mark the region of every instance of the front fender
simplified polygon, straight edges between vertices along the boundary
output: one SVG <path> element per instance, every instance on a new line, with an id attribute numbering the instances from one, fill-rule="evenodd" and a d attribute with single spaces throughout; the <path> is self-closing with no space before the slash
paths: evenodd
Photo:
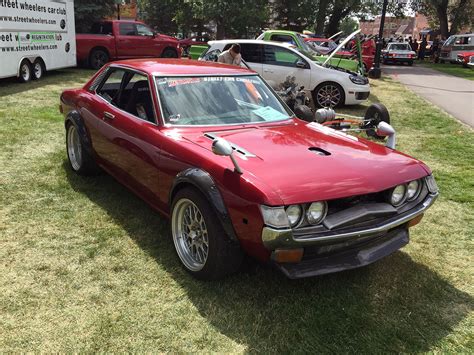
<path id="1" fill-rule="evenodd" d="M 174 196 L 181 186 L 186 185 L 191 185 L 198 189 L 206 198 L 212 207 L 218 218 L 229 240 L 234 242 L 238 242 L 238 240 L 228 211 L 221 194 L 210 174 L 203 170 L 198 168 L 189 168 L 177 174 L 177 175 L 170 190 L 169 199 L 169 206 L 171 206 Z"/>

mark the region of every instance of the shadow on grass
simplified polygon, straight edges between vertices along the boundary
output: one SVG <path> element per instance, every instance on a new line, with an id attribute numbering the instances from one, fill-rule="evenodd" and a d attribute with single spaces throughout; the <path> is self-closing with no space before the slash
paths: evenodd
<path id="1" fill-rule="evenodd" d="M 473 307 L 472 297 L 454 287 L 430 269 L 414 261 L 405 252 L 398 252 L 373 265 L 352 271 L 308 279 L 291 281 L 271 269 L 258 266 L 249 273 L 241 273 L 218 282 L 201 282 L 193 279 L 180 266 L 169 235 L 168 222 L 108 175 L 86 178 L 76 176 L 64 161 L 67 178 L 73 189 L 83 194 L 109 214 L 145 252 L 152 256 L 186 291 L 188 297 L 202 315 L 218 332 L 247 347 L 247 351 L 278 352 L 372 352 L 411 352 L 428 351 L 451 332 L 468 314 Z"/>
<path id="2" fill-rule="evenodd" d="M 33 80 L 27 83 L 20 83 L 16 77 L 0 79 L 0 98 L 4 96 L 17 94 L 25 91 L 37 89 L 52 84 L 60 84 L 67 88 L 67 85 L 71 85 L 74 83 L 83 81 L 85 85 L 84 77 L 88 79 L 96 72 L 92 70 L 77 68 L 70 68 L 72 69 L 67 69 L 48 71 L 42 79 L 38 80 Z"/>

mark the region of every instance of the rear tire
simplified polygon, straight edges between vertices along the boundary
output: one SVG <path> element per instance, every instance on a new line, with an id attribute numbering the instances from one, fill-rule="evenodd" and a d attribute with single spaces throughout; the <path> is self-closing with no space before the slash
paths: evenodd
<path id="1" fill-rule="evenodd" d="M 92 50 L 89 56 L 89 66 L 93 69 L 97 70 L 99 69 L 109 61 L 109 57 L 108 53 L 104 50 L 100 49 L 96 49 Z"/>
<path id="2" fill-rule="evenodd" d="M 73 171 L 79 175 L 89 176 L 91 175 L 95 175 L 98 173 L 99 169 L 94 159 L 88 152 L 84 147 L 84 143 L 80 135 L 76 126 L 71 122 L 66 123 L 66 149 L 70 165 Z"/>
<path id="3" fill-rule="evenodd" d="M 382 136 L 378 136 L 376 132 L 378 124 L 383 121 L 390 124 L 390 117 L 389 113 L 387 109 L 384 105 L 379 103 L 376 103 L 369 106 L 364 116 L 365 120 L 371 119 L 360 127 L 364 129 L 370 128 L 366 132 L 367 136 L 377 139 L 382 140 L 386 137 Z"/>
<path id="4" fill-rule="evenodd" d="M 42 78 L 43 77 L 45 72 L 45 68 L 43 63 L 42 60 L 38 59 L 36 59 L 33 65 L 32 72 L 33 78 L 34 80 L 38 80 Z"/>
<path id="5" fill-rule="evenodd" d="M 168 48 L 162 52 L 161 58 L 178 58 L 178 54 L 174 49 Z"/>
<path id="6" fill-rule="evenodd" d="M 195 277 L 202 280 L 213 280 L 222 278 L 237 271 L 242 263 L 243 255 L 238 244 L 233 242 L 228 239 L 218 219 L 209 203 L 201 193 L 194 189 L 186 187 L 179 191 L 174 198 L 171 209 L 171 227 L 174 246 L 180 260 L 186 271 Z"/>
<path id="7" fill-rule="evenodd" d="M 21 83 L 25 83 L 30 81 L 32 78 L 32 67 L 30 62 L 26 59 L 25 59 L 21 62 L 20 66 L 20 70 L 18 79 Z"/>

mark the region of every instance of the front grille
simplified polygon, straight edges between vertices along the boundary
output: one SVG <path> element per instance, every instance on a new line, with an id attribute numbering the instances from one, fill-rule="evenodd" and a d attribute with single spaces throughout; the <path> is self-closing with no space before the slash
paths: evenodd
<path id="1" fill-rule="evenodd" d="M 357 100 L 364 100 L 368 98 L 370 94 L 370 92 L 356 92 L 355 96 Z"/>

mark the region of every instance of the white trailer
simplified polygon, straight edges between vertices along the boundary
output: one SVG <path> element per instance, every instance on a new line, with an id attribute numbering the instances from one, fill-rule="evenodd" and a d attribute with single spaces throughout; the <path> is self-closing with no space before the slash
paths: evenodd
<path id="1" fill-rule="evenodd" d="M 40 79 L 47 70 L 57 69 L 76 66 L 76 50 L 74 12 L 74 4 L 72 0 L 0 0 L 0 78 L 17 76 L 21 82 L 26 82 L 32 79 Z"/>

